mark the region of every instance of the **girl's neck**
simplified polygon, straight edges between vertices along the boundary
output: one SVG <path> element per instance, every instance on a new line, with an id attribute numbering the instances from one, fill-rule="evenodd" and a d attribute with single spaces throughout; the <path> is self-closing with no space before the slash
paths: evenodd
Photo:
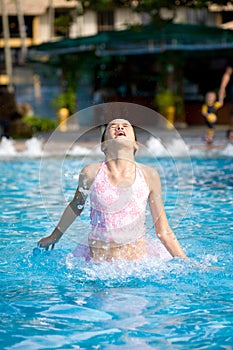
<path id="1" fill-rule="evenodd" d="M 112 160 L 106 161 L 106 170 L 108 178 L 111 184 L 118 187 L 126 187 L 130 186 L 134 183 L 135 179 L 136 169 L 136 163 L 134 159 L 133 160 L 119 159 L 115 159 L 117 160 Z"/>
<path id="2" fill-rule="evenodd" d="M 119 169 L 122 168 L 133 168 L 131 167 L 135 166 L 135 159 L 133 154 L 129 153 L 122 152 L 118 152 L 118 154 L 107 154 L 106 157 L 105 161 L 108 167 L 114 167 Z"/>

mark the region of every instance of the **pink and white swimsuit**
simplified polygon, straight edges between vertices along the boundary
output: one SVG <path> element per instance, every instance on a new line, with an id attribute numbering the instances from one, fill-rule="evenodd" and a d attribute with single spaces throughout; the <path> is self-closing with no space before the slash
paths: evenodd
<path id="1" fill-rule="evenodd" d="M 100 240 L 104 242 L 114 242 L 120 245 L 134 243 L 144 237 L 146 233 L 145 221 L 147 200 L 149 195 L 149 189 L 141 169 L 136 165 L 135 181 L 130 187 L 117 187 L 111 184 L 107 176 L 106 168 L 106 164 L 103 162 L 90 189 L 90 203 L 91 207 L 90 216 L 92 229 L 88 236 L 89 240 Z M 164 260 L 170 260 L 171 256 L 161 242 L 156 237 L 151 239 L 147 240 L 147 256 L 157 258 Z M 78 244 L 76 248 L 73 252 L 73 255 L 78 258 L 84 258 L 87 262 L 91 261 L 90 248 L 87 242 L 86 244 Z"/>
<path id="2" fill-rule="evenodd" d="M 142 172 L 137 165 L 136 168 L 135 181 L 130 187 L 117 187 L 111 184 L 107 176 L 106 167 L 106 163 L 103 162 L 90 189 L 90 202 L 91 208 L 90 215 L 92 230 L 89 234 L 89 239 L 96 240 L 100 240 L 106 242 L 114 242 L 122 245 L 134 242 L 141 238 L 145 235 L 145 218 L 147 201 L 149 194 L 149 189 Z"/>

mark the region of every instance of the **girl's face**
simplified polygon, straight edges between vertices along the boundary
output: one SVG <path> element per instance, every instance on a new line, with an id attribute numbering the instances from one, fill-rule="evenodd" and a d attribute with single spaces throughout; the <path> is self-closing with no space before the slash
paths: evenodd
<path id="1" fill-rule="evenodd" d="M 112 140 L 129 145 L 134 145 L 134 154 L 138 148 L 135 132 L 133 127 L 129 121 L 124 119 L 114 119 L 108 124 L 106 129 L 102 137 L 102 141 L 101 148 L 104 153 L 106 151 L 108 147 L 112 145 L 111 143 L 105 142 Z"/>
<path id="2" fill-rule="evenodd" d="M 119 139 L 117 140 L 123 139 L 127 139 L 127 140 L 135 142 L 135 134 L 132 126 L 129 121 L 128 121 L 124 119 L 115 119 L 108 124 L 107 129 L 106 135 L 106 139 Z"/>

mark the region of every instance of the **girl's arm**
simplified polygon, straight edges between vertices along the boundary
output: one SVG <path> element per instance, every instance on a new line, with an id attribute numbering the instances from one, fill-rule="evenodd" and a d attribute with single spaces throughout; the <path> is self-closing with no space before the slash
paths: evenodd
<path id="1" fill-rule="evenodd" d="M 187 259 L 187 257 L 184 252 L 180 245 L 176 236 L 171 228 L 170 228 L 165 211 L 162 199 L 162 195 L 160 178 L 158 174 L 152 167 L 149 171 L 149 180 L 150 192 L 149 199 L 150 207 L 152 215 L 157 236 L 161 241 L 169 252 L 173 257 L 179 257 Z"/>
<path id="2" fill-rule="evenodd" d="M 83 210 L 84 206 L 88 193 L 88 182 L 84 171 L 82 171 L 79 178 L 79 185 L 73 198 L 64 211 L 56 227 L 50 235 L 41 239 L 38 243 L 38 247 L 45 248 L 47 251 L 51 245 L 51 249 L 53 249 L 56 243 L 57 243 L 64 233 L 73 222 L 81 213 Z"/>

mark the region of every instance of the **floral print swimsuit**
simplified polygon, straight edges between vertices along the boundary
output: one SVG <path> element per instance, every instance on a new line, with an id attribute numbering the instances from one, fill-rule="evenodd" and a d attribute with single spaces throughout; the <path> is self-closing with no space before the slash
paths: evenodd
<path id="1" fill-rule="evenodd" d="M 90 215 L 92 230 L 89 234 L 89 239 L 96 240 L 100 240 L 106 242 L 114 242 L 120 245 L 134 242 L 141 238 L 145 235 L 145 220 L 147 200 L 149 195 L 149 189 L 141 169 L 136 165 L 135 181 L 131 186 L 125 187 L 118 187 L 111 184 L 107 176 L 106 162 L 103 162 L 91 187 L 90 192 L 90 202 L 91 208 Z"/>

